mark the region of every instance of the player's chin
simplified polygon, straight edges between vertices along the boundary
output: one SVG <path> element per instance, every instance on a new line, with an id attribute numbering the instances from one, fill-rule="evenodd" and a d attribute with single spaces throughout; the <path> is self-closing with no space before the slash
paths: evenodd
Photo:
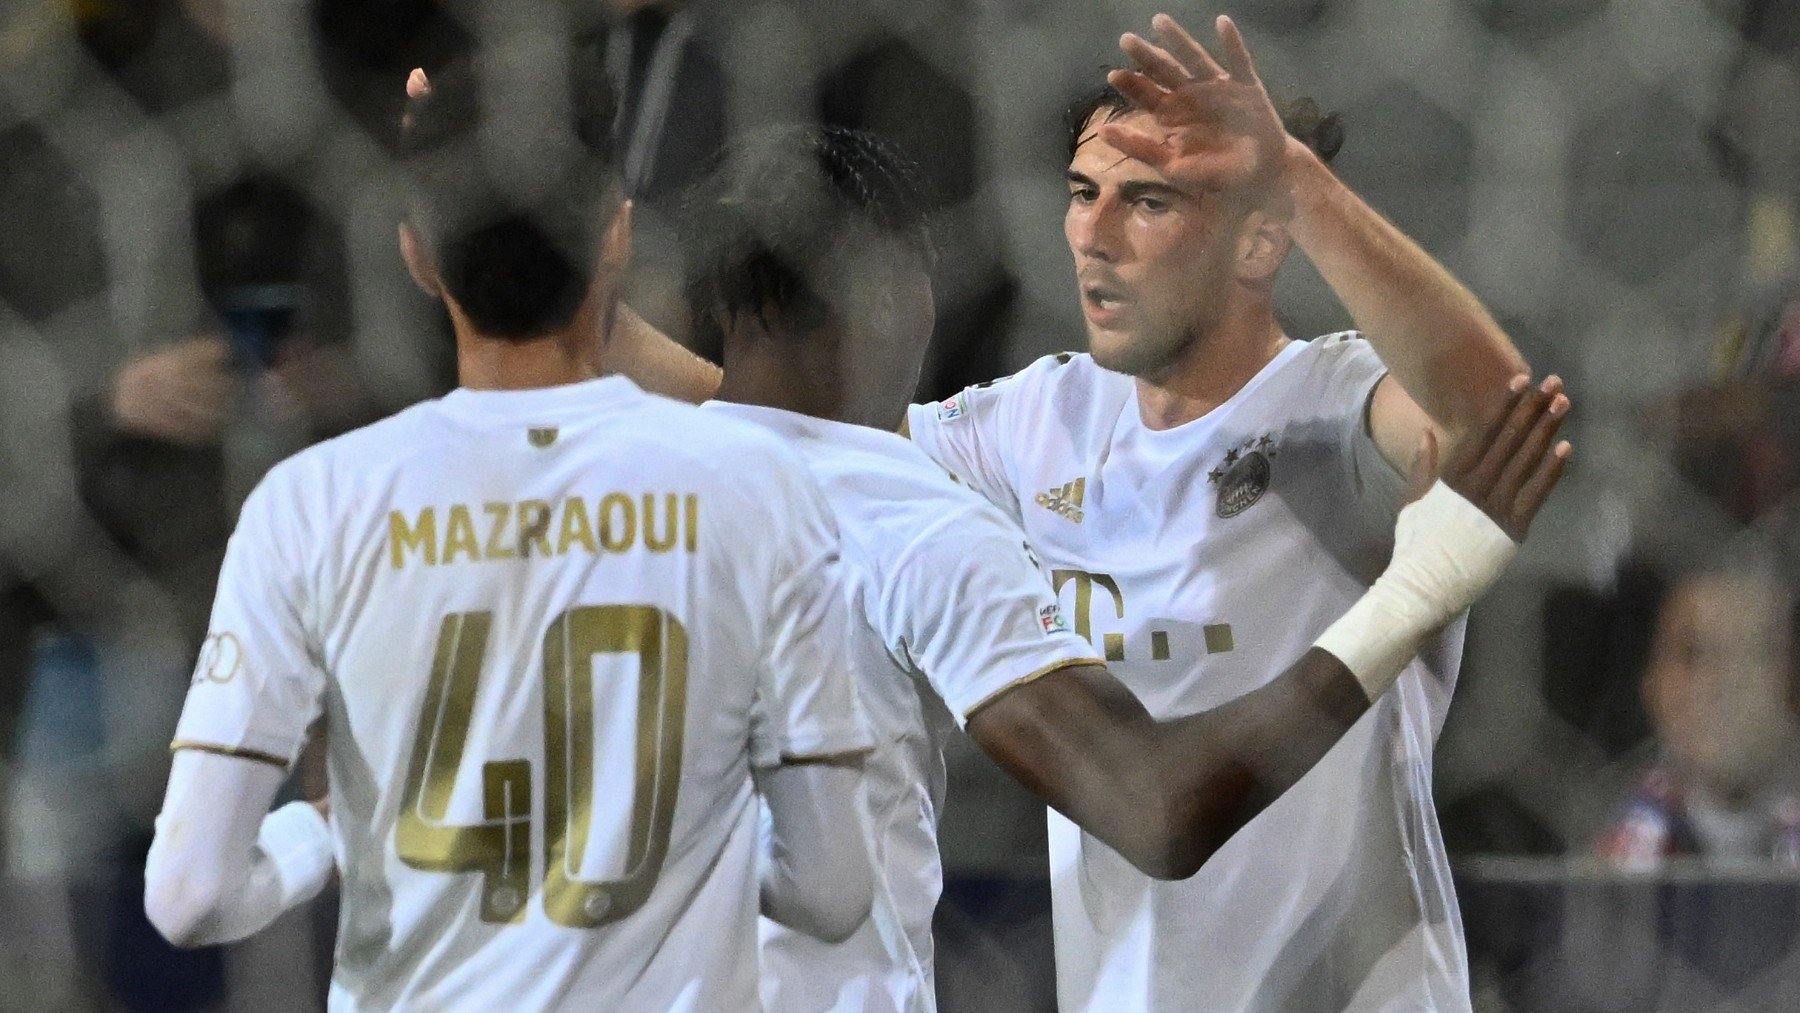
<path id="1" fill-rule="evenodd" d="M 1086 326 L 1088 338 L 1088 350 L 1096 363 L 1108 369 L 1121 370 L 1122 366 L 1131 363 L 1135 357 L 1132 352 L 1136 343 L 1134 331 L 1128 328 L 1102 326 L 1089 321 Z"/>
<path id="2" fill-rule="evenodd" d="M 1167 357 L 1136 328 L 1103 328 L 1090 322 L 1088 326 L 1089 352 L 1096 364 L 1109 370 L 1132 376 L 1146 376 L 1156 373 L 1165 363 Z"/>

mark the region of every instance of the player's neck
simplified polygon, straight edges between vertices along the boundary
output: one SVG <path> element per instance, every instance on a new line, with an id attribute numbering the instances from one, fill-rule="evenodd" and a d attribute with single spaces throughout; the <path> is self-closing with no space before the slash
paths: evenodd
<path id="1" fill-rule="evenodd" d="M 582 382 L 602 375 L 603 365 L 600 351 L 606 343 L 592 306 L 594 300 L 587 301 L 578 312 L 569 327 L 529 340 L 517 341 L 487 336 L 474 327 L 453 303 L 449 307 L 456 338 L 458 381 L 461 387 L 483 390 L 518 390 L 552 387 Z"/>
<path id="2" fill-rule="evenodd" d="M 796 358 L 768 353 L 761 342 L 741 344 L 734 342 L 727 345 L 724 377 L 715 396 L 718 400 L 777 409 L 837 421 L 843 402 L 836 392 L 836 385 L 827 380 L 834 370 L 834 364 L 811 362 L 802 349 L 792 349 L 803 353 Z"/>
<path id="3" fill-rule="evenodd" d="M 1147 429 L 1167 430 L 1201 418 L 1229 400 L 1276 357 L 1289 340 L 1265 305 L 1261 311 L 1233 315 L 1193 339 L 1166 371 L 1154 378 L 1136 377 L 1140 417 Z"/>
<path id="4" fill-rule="evenodd" d="M 719 400 L 779 409 L 826 420 L 893 431 L 903 419 L 910 389 L 895 393 L 893 377 L 881 377 L 877 382 L 886 389 L 865 389 L 845 383 L 846 373 L 854 373 L 841 362 L 842 342 L 829 329 L 806 335 L 772 333 L 754 322 L 742 322 L 724 337 L 724 377 L 715 396 Z"/>

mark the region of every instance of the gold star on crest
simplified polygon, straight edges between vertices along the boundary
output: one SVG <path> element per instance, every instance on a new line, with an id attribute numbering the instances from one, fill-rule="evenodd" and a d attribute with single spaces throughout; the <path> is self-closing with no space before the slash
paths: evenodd
<path id="1" fill-rule="evenodd" d="M 1209 480 L 1212 484 L 1216 484 L 1220 482 L 1223 476 L 1223 471 L 1219 469 L 1214 469 L 1208 473 Z"/>
<path id="2" fill-rule="evenodd" d="M 1224 464 L 1228 467 L 1236 462 L 1240 455 L 1239 450 L 1233 447 L 1227 454 L 1224 459 Z"/>

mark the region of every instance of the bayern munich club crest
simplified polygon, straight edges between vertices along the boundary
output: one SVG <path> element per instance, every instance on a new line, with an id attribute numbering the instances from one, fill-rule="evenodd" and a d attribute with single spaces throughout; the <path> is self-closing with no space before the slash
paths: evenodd
<path id="1" fill-rule="evenodd" d="M 1234 517 L 1248 509 L 1262 497 L 1271 483 L 1273 459 L 1278 455 L 1278 447 L 1272 433 L 1247 440 L 1228 450 L 1220 465 L 1208 473 L 1209 482 L 1217 486 L 1216 515 L 1223 519 Z"/>

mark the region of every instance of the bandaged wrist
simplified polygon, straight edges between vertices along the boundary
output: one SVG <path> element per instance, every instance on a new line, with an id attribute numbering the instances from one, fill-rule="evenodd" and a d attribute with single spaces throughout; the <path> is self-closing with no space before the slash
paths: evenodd
<path id="1" fill-rule="evenodd" d="M 329 880 L 335 865 L 332 834 L 326 818 L 310 803 L 292 802 L 267 815 L 260 826 L 258 846 L 268 858 L 276 874 L 283 910 L 316 896 Z"/>
<path id="2" fill-rule="evenodd" d="M 1365 595 L 1314 643 L 1343 662 L 1373 701 L 1390 687 L 1425 639 L 1466 608 L 1492 584 L 1519 548 L 1505 532 L 1476 506 L 1440 481 L 1421 498 L 1399 512 L 1393 556 L 1386 570 Z"/>

